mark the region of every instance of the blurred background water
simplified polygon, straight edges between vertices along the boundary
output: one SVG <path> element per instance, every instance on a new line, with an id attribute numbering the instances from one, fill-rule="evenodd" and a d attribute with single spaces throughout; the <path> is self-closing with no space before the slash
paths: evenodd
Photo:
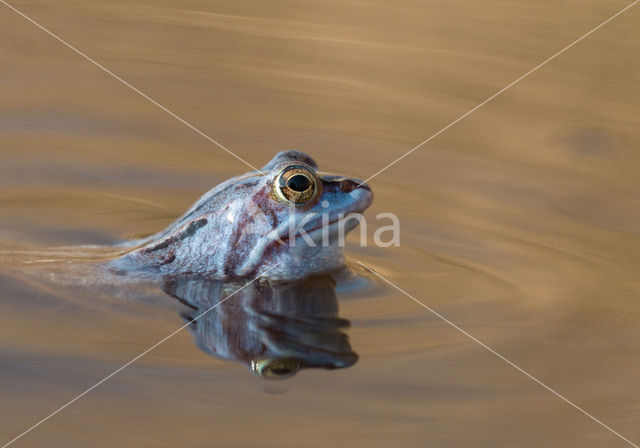
<path id="1" fill-rule="evenodd" d="M 393 211 L 402 220 L 400 248 L 348 247 L 348 257 L 363 261 L 637 444 L 640 439 L 640 152 L 640 10 L 637 6 L 370 182 L 377 198 L 367 216 Z M 625 6 L 625 1 L 335 1 L 62 1 L 14 0 L 13 5 L 258 167 L 282 149 L 300 149 L 314 156 L 322 169 L 366 178 Z M 54 283 L 25 271 L 24 261 L 9 255 L 15 248 L 109 243 L 162 229 L 214 184 L 247 170 L 245 166 L 0 4 L 0 250 L 4 254 L 0 274 L 0 435 L 6 442 L 183 324 L 179 304 L 157 288 L 146 285 L 116 289 Z M 369 294 L 338 293 L 340 317 L 351 321 L 350 344 L 361 359 L 350 368 L 332 371 L 306 370 L 284 383 L 264 383 L 241 366 L 205 355 L 185 330 L 23 438 L 14 446 L 359 446 L 454 447 L 625 446 L 624 442 L 398 293 L 377 290 Z"/>

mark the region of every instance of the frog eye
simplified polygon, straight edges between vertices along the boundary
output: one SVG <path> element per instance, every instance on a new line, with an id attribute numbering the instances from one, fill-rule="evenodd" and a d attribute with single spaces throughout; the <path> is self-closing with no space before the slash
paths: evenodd
<path id="1" fill-rule="evenodd" d="M 300 370 L 301 366 L 300 362 L 298 360 L 291 358 L 283 358 L 279 359 L 271 359 L 251 360 L 251 370 L 256 374 L 265 378 L 274 379 L 281 379 L 293 376 Z"/>
<path id="2" fill-rule="evenodd" d="M 277 197 L 285 202 L 289 202 L 298 205 L 302 205 L 307 203 L 317 195 L 318 185 L 317 179 L 314 173 L 307 168 L 302 166 L 289 166 L 282 171 L 276 179 L 274 186 L 274 191 Z"/>

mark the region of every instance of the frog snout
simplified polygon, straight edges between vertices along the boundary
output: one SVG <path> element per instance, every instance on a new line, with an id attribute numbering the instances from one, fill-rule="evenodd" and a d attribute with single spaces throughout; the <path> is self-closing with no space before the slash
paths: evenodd
<path id="1" fill-rule="evenodd" d="M 340 190 L 345 193 L 349 193 L 358 188 L 362 188 L 371 191 L 369 186 L 358 179 L 343 179 L 339 185 Z"/>

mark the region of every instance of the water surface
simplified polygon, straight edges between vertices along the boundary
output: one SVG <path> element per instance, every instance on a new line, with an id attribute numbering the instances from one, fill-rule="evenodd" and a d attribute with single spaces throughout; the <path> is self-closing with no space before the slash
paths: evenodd
<path id="1" fill-rule="evenodd" d="M 400 248 L 348 247 L 350 261 L 361 260 L 634 442 L 640 441 L 640 181 L 640 115 L 640 10 L 635 7 L 370 182 L 377 197 L 367 216 L 393 211 L 402 221 Z M 14 0 L 12 4 L 253 164 L 262 166 L 279 150 L 295 148 L 312 154 L 323 170 L 368 177 L 626 5 L 625 1 L 479 2 L 213 1 L 64 1 Z M 0 295 L 0 435 L 8 441 L 182 325 L 183 306 L 156 285 L 98 285 L 91 271 L 74 277 L 47 268 L 44 255 L 36 267 L 14 253 L 62 245 L 107 244 L 155 232 L 176 218 L 203 192 L 246 167 L 4 6 L 0 6 Z M 14 446 L 300 446 L 508 447 L 571 446 L 625 446 L 624 442 L 398 292 L 382 287 L 360 293 L 338 288 L 339 318 L 350 321 L 349 343 L 360 359 L 350 367 L 336 370 L 307 369 L 283 383 L 262 381 L 241 364 L 210 356 L 199 349 L 189 331 L 182 332 L 20 440 Z"/>

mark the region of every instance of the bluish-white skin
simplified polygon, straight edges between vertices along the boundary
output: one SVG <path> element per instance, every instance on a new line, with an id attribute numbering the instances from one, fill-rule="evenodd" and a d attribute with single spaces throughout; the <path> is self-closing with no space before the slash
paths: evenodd
<path id="1" fill-rule="evenodd" d="M 284 151 L 279 153 L 260 172 L 251 172 L 225 181 L 202 196 L 188 211 L 165 230 L 145 240 L 143 245 L 109 263 L 110 270 L 121 274 L 140 273 L 167 275 L 200 274 L 219 279 L 262 276 L 276 280 L 289 280 L 332 271 L 344 266 L 342 248 L 338 245 L 339 227 L 343 226 L 345 233 L 357 226 L 358 220 L 352 218 L 339 225 L 339 219 L 352 213 L 361 213 L 372 203 L 373 195 L 368 186 L 357 179 L 317 172 L 317 165 L 311 157 L 298 151 Z M 308 170 L 316 179 L 319 187 L 314 198 L 303 204 L 295 205 L 278 193 L 276 182 L 280 174 L 293 165 Z M 309 243 L 300 229 L 304 229 L 314 243 Z M 293 233 L 295 241 L 289 239 Z"/>

